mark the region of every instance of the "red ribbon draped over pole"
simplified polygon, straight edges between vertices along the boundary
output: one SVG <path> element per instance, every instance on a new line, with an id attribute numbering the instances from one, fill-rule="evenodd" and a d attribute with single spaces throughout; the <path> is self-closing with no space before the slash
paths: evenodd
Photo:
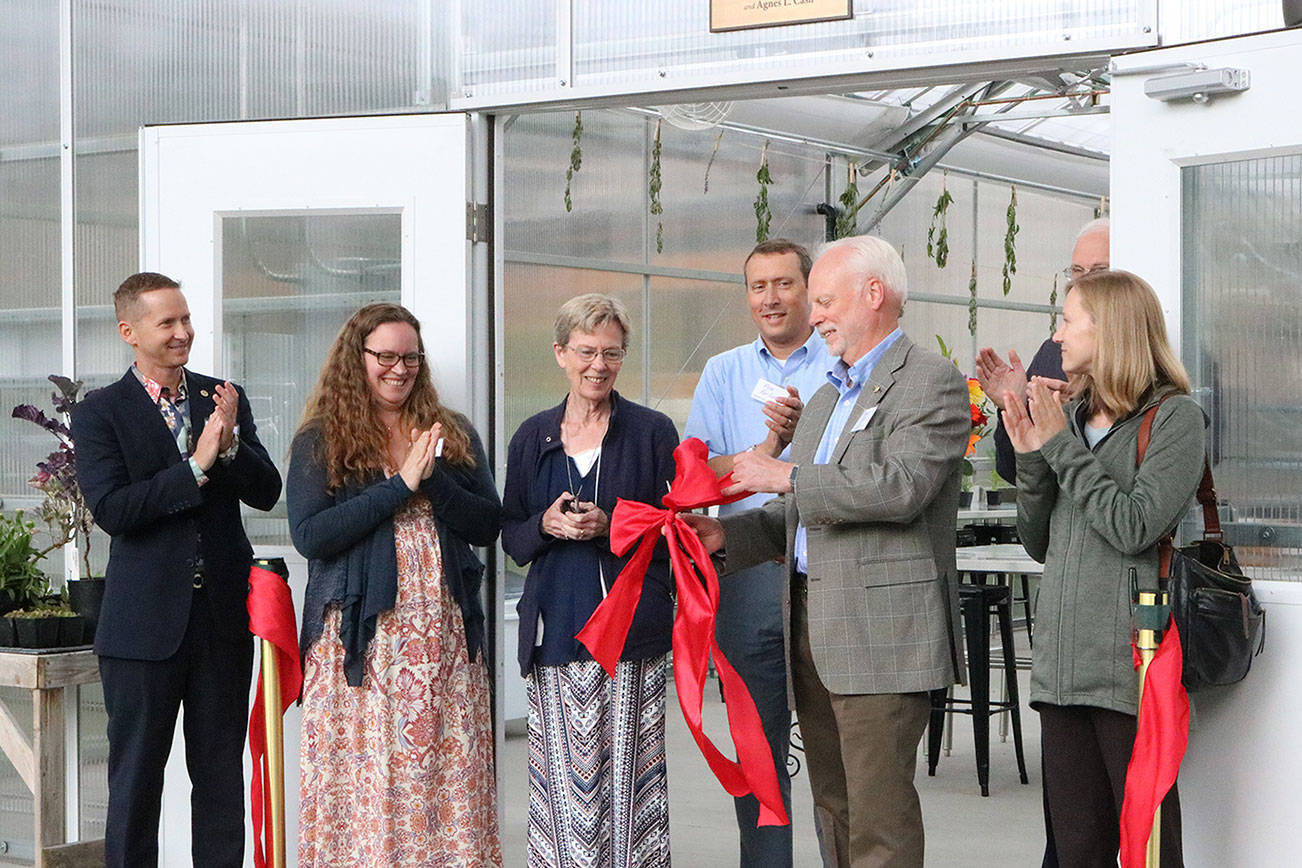
<path id="1" fill-rule="evenodd" d="M 1120 825 L 1120 863 L 1123 868 L 1144 868 L 1148 841 L 1152 829 L 1155 811 L 1176 780 L 1179 768 L 1187 748 L 1189 725 L 1189 700 L 1182 683 L 1182 646 L 1174 619 L 1170 619 L 1163 639 L 1148 666 L 1138 718 L 1136 738 L 1126 775 Z M 1140 662 L 1137 649 L 1134 654 L 1134 665 L 1137 670 Z"/>
<path id="2" fill-rule="evenodd" d="M 302 674 L 297 642 L 296 619 L 290 590 L 285 580 L 275 573 L 254 565 L 250 572 L 250 587 L 248 606 L 251 633 L 274 644 L 279 670 L 281 715 L 298 698 L 302 682 Z M 269 849 L 272 835 L 271 825 L 270 791 L 266 785 L 266 724 L 262 681 L 259 677 L 248 729 L 249 744 L 252 763 L 251 805 L 252 812 L 254 864 L 259 868 L 265 867 L 264 835 Z"/>
<path id="3" fill-rule="evenodd" d="M 673 670 L 680 706 L 693 737 L 717 779 L 734 798 L 753 793 L 760 804 L 758 826 L 788 824 L 771 753 L 752 696 L 715 641 L 715 621 L 719 598 L 718 576 L 696 532 L 678 516 L 678 512 L 737 501 L 749 493 L 726 497 L 720 493 L 730 478 L 718 479 L 706 462 L 709 450 L 701 440 L 689 437 L 675 449 L 676 473 L 669 493 L 662 499 L 666 509 L 619 499 L 611 519 L 610 534 L 612 552 L 621 556 L 637 543 L 637 549 L 602 602 L 576 637 L 612 677 L 626 641 L 654 549 L 662 535 L 667 539 L 679 603 L 673 629 Z M 727 759 L 702 730 L 703 695 L 711 651 L 720 677 L 731 734 L 739 761 Z"/>

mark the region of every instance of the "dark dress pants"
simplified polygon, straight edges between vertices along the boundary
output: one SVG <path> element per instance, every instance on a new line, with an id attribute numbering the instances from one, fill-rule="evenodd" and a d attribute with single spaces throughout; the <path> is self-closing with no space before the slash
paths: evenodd
<path id="1" fill-rule="evenodd" d="M 1126 773 L 1136 733 L 1136 716 L 1096 707 L 1036 704 L 1040 714 L 1045 796 L 1058 864 L 1064 868 L 1111 868 L 1116 865 L 1119 846 L 1119 821 Z M 1181 821 L 1178 792 L 1174 785 L 1161 804 L 1160 868 L 1180 868 L 1182 863 Z"/>
<path id="2" fill-rule="evenodd" d="M 788 581 L 785 565 L 769 562 L 720 578 L 720 601 L 716 625 L 716 639 L 728 660 L 741 676 L 755 703 L 774 761 L 781 793 L 788 816 L 791 810 L 791 780 L 786 766 L 790 742 L 791 713 L 788 703 L 782 608 L 783 584 Z M 744 868 L 789 868 L 792 864 L 792 830 L 790 825 L 756 827 L 760 804 L 752 794 L 734 800 L 740 839 L 740 865 Z"/>
<path id="3" fill-rule="evenodd" d="M 173 741 L 178 709 L 184 705 L 183 728 L 187 767 L 191 781 L 192 865 L 242 867 L 244 851 L 245 801 L 243 758 L 253 657 L 253 639 L 214 635 L 209 593 L 202 588 L 194 592 L 186 633 L 177 652 L 162 662 L 100 656 L 99 663 L 108 717 L 109 762 L 108 771 L 109 799 L 106 828 L 106 866 L 140 868 L 158 865 L 158 837 L 164 770 Z"/>

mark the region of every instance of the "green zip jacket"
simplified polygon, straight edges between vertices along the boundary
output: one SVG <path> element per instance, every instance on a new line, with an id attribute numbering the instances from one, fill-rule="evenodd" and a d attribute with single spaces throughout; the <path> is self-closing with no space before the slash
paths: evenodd
<path id="1" fill-rule="evenodd" d="M 1135 468 L 1137 440 L 1144 413 L 1162 396 L 1152 391 L 1136 411 L 1116 423 L 1091 451 L 1084 438 L 1084 404 L 1079 400 L 1067 404 L 1068 426 L 1036 451 L 1016 454 L 1019 538 L 1032 558 L 1046 564 L 1035 610 L 1031 704 L 1084 705 L 1137 714 L 1137 677 L 1132 665 L 1131 567 L 1136 570 L 1140 587 L 1154 587 L 1158 566 L 1157 541 L 1180 522 L 1198 487 L 1204 464 L 1204 414 L 1188 395 L 1174 394 L 1162 404 L 1153 423 L 1150 444 L 1141 467 Z"/>

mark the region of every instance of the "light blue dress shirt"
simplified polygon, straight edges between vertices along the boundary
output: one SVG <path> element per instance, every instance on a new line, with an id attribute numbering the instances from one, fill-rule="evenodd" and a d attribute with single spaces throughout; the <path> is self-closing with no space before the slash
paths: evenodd
<path id="1" fill-rule="evenodd" d="M 847 424 L 864 384 L 870 377 L 876 365 L 902 333 L 898 327 L 852 365 L 848 366 L 843 360 L 837 359 L 826 373 L 827 379 L 841 396 L 828 421 L 814 459 L 815 465 L 828 463 L 835 446 Z M 794 552 L 797 570 L 804 573 L 808 571 L 806 530 L 803 523 L 798 525 L 794 542 Z"/>
<path id="2" fill-rule="evenodd" d="M 711 458 L 743 451 L 763 441 L 768 433 L 761 403 L 750 396 L 760 378 L 783 386 L 792 385 L 797 388 L 801 400 L 807 403 L 816 391 L 827 383 L 827 373 L 834 360 L 827 352 L 822 338 L 815 330 L 806 342 L 783 361 L 774 358 L 761 338 L 716 355 L 707 361 L 695 392 L 683 437 L 697 437 L 706 443 Z M 720 515 L 726 515 L 759 506 L 775 495 L 758 493 L 736 503 L 720 507 Z"/>

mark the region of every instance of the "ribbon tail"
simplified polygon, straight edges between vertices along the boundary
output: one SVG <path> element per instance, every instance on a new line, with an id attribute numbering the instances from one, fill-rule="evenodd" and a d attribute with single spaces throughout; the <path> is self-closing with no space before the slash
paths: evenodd
<path id="1" fill-rule="evenodd" d="M 658 533 L 644 535 L 635 553 L 620 573 L 609 593 L 576 636 L 608 674 L 613 679 L 641 595 L 646 572 L 651 560 Z"/>
<path id="2" fill-rule="evenodd" d="M 754 794 L 760 803 L 759 825 L 783 825 L 789 822 L 781 797 L 772 755 L 754 703 L 747 688 L 713 639 L 718 600 L 718 578 L 699 537 L 676 518 L 669 526 L 670 555 L 680 602 L 674 628 L 674 677 L 681 707 L 690 732 L 716 777 L 731 796 Z M 703 693 L 712 649 L 727 704 L 730 733 L 740 762 L 734 762 L 722 754 L 702 729 Z"/>

